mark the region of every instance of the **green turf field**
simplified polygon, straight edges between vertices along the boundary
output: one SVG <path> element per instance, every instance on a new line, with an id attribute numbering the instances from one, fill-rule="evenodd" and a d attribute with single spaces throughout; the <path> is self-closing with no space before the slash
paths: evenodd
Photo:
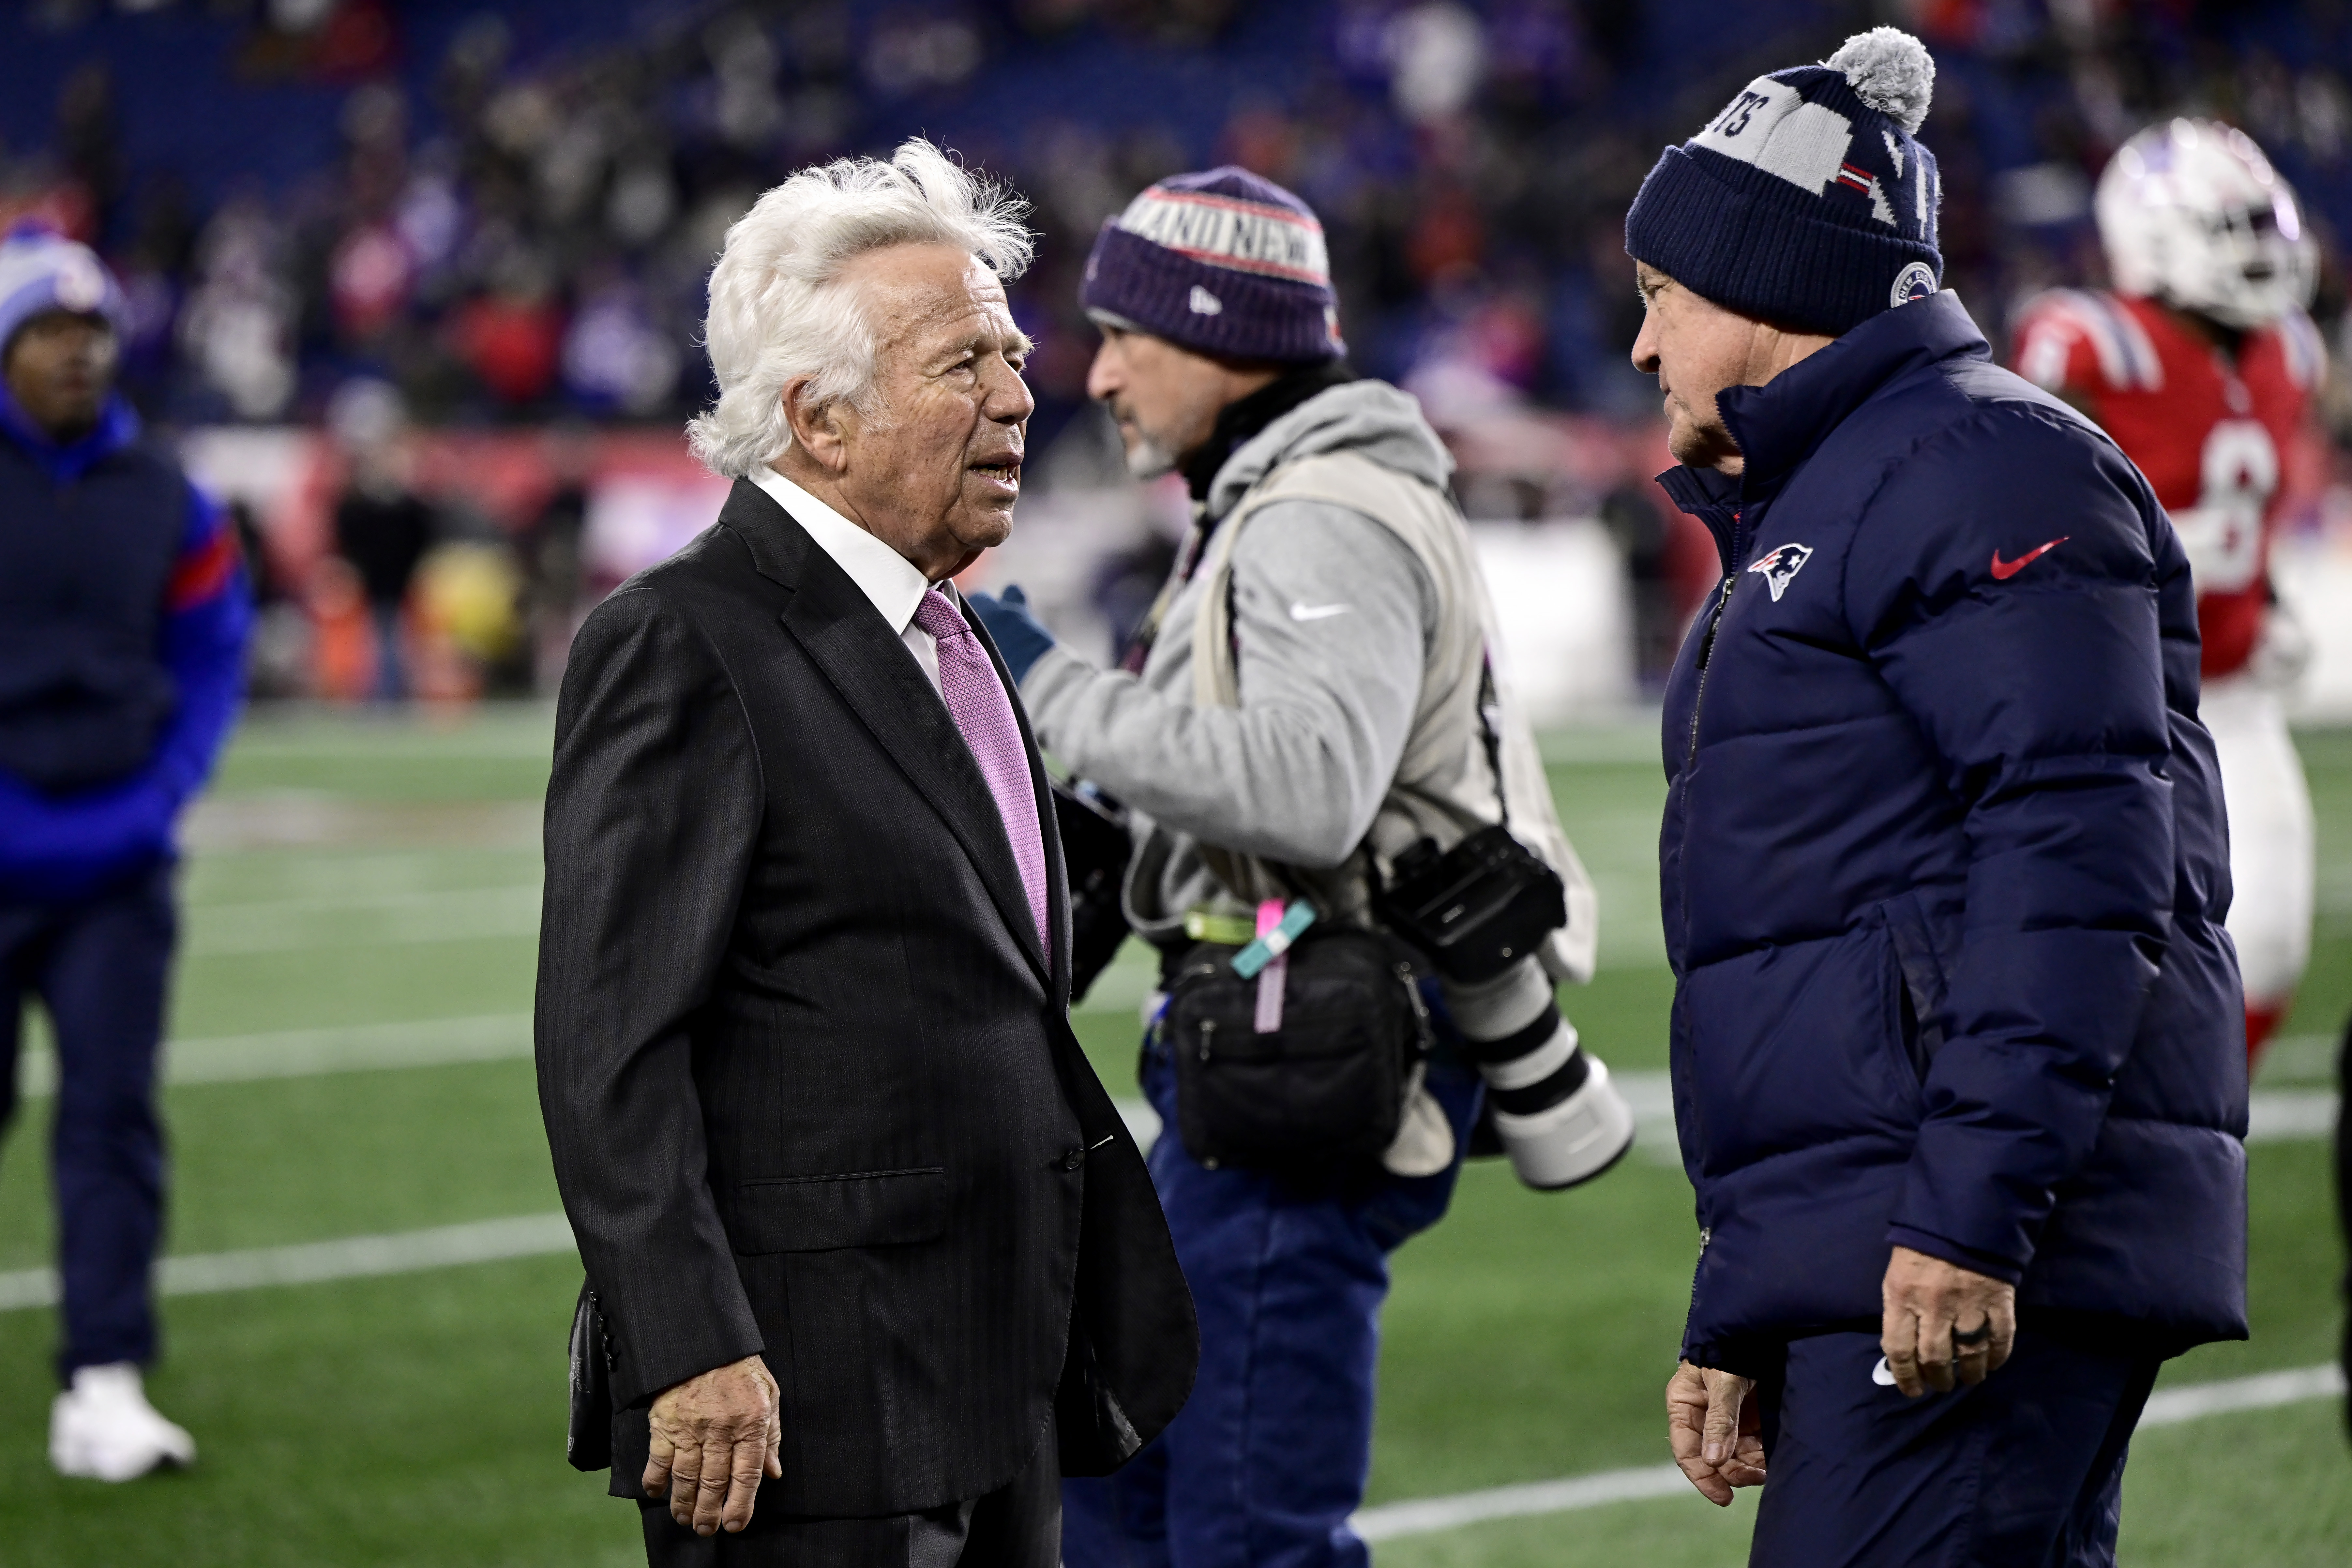
<path id="1" fill-rule="evenodd" d="M 177 1173 L 169 1253 L 208 1255 L 544 1214 L 556 1207 L 526 1058 L 547 715 L 525 710 L 450 722 L 293 714 L 249 720 L 195 828 L 168 1104 Z M 640 1562 L 633 1512 L 562 1463 L 563 1344 L 577 1263 L 545 1255 L 318 1283 L 172 1297 L 153 1397 L 198 1438 L 199 1467 L 121 1489 L 57 1479 L 43 1456 L 54 1331 L 46 1310 L 0 1310 L 0 1565 L 585 1564 Z M 1500 1165 L 1473 1167 L 1449 1221 L 1398 1255 L 1371 1500 L 1378 1503 L 1656 1463 L 1664 1458 L 1660 1413 L 1696 1245 L 1685 1184 L 1653 1128 L 1648 1145 L 1591 1190 L 1548 1198 L 1519 1190 Z M 2312 1403 L 2174 1426 L 2142 1436 L 2128 1480 L 2125 1560 L 2131 1564 L 2341 1564 L 2352 1537 L 2352 1465 L 2333 1405 Z M 1569 1004 L 1590 1045 L 1622 1071 L 1661 1068 L 1668 983 L 1654 928 L 1654 844 L 1661 786 L 1648 736 L 1589 730 L 1550 742 L 1561 811 L 1604 893 L 1603 974 Z M 2252 1149 L 2254 1341 L 2200 1351 L 2172 1368 L 2170 1384 L 2314 1364 L 2332 1353 L 2339 1270 L 2321 1143 L 2306 1137 Z M 1720 1515 L 1692 1495 L 1407 1536 L 1378 1549 L 1391 1564 L 1732 1565 L 1744 1560 L 1746 1506 Z M 2330 1034 L 2352 1009 L 2352 732 L 2304 737 L 2322 822 L 2321 930 L 2310 983 L 2263 1087 L 2319 1087 Z M 48 1261 L 49 1233 L 37 1093 L 0 1157 L 0 1286 Z M 1131 1092 L 1139 963 L 1108 974 L 1079 1026 L 1114 1092 Z M 37 1091 L 48 1063 L 33 1050 L 24 1071 Z"/>

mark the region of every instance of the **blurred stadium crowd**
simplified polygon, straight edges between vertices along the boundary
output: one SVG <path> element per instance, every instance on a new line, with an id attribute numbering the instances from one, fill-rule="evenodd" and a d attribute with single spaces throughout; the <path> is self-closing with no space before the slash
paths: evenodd
<path id="1" fill-rule="evenodd" d="M 26 0 L 0 17 L 0 221 L 41 216 L 104 250 L 135 303 L 124 384 L 144 413 L 179 427 L 351 424 L 335 481 L 362 499 L 341 507 L 343 574 L 326 584 L 356 645 L 367 641 L 357 603 L 404 595 L 423 538 L 488 543 L 457 575 L 461 601 L 521 597 L 527 612 L 470 658 L 493 688 L 541 684 L 579 595 L 582 490 L 604 457 L 550 450 L 491 506 L 457 484 L 423 515 L 404 500 L 414 475 L 357 450 L 386 439 L 384 385 L 418 427 L 529 431 L 562 423 L 676 427 L 709 386 L 696 339 L 705 275 L 730 221 L 791 168 L 925 131 L 1030 195 L 1045 243 L 1014 302 L 1034 338 L 1033 450 L 1045 451 L 1081 409 L 1094 332 L 1076 308 L 1076 272 L 1097 225 L 1154 177 L 1222 159 L 1298 190 L 1324 217 L 1352 357 L 1362 370 L 1408 385 L 1459 447 L 1473 517 L 1601 516 L 1618 538 L 1636 586 L 1644 668 L 1670 652 L 1686 585 L 1712 570 L 1654 498 L 1655 389 L 1624 362 L 1640 315 L 1621 240 L 1625 205 L 1664 142 L 1680 139 L 1764 59 L 1820 55 L 1857 26 L 1891 19 L 1926 37 L 1940 62 L 1937 106 L 1924 136 L 1944 165 L 1947 278 L 1990 331 L 2039 288 L 2102 279 L 2089 192 L 2109 153 L 2137 127 L 2168 112 L 2210 113 L 2251 131 L 2305 198 L 2326 252 L 2316 317 L 2339 343 L 2346 293 L 2336 238 L 2352 221 L 2352 11 L 2331 0 L 930 0 L 857 7 L 836 0 L 515 0 L 497 7 L 415 0 Z M 385 670 L 303 644 L 280 689 L 399 689 Z M 327 501 L 310 546 L 267 517 L 278 596 L 317 596 Z M 2352 431 L 2342 377 L 2326 405 L 2336 430 Z M 466 447 L 425 464 L 464 470 Z"/>

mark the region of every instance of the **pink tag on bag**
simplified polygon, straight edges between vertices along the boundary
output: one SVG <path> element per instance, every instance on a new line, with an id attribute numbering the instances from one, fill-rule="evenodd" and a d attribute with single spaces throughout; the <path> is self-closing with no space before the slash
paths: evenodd
<path id="1" fill-rule="evenodd" d="M 1260 1035 L 1279 1031 L 1282 1020 L 1287 966 L 1286 955 L 1276 955 L 1259 973 L 1254 1030 Z M 1255 914 L 1255 935 L 1264 939 L 1281 926 L 1286 905 L 1279 900 L 1262 900 Z"/>

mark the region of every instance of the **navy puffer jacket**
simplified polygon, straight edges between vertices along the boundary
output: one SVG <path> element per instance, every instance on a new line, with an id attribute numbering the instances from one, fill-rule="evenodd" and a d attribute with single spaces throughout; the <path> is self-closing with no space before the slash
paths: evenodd
<path id="1" fill-rule="evenodd" d="M 2218 766 L 2197 712 L 2199 648 L 2188 561 L 2143 477 L 2105 437 L 2064 405 L 1998 366 L 1957 297 L 1948 292 L 1881 314 L 1763 386 L 1725 392 L 1720 409 L 1748 463 L 1742 479 L 1677 468 L 1661 482 L 1716 532 L 1727 575 L 1682 649 L 1664 702 L 1665 763 L 1672 788 L 1661 843 L 1664 921 L 1677 982 L 1671 1040 L 1676 1120 L 1704 1237 L 1684 1352 L 1695 1363 L 1739 1368 L 1745 1345 L 1877 1322 L 1891 1243 L 2018 1283 L 2022 1321 L 2084 1313 L 2170 1349 L 2244 1334 L 2243 1016 L 2234 952 L 2221 926 L 2231 897 Z"/>

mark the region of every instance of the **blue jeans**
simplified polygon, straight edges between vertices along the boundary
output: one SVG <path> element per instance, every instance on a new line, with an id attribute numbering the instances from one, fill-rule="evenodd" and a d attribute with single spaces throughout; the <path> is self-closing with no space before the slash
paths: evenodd
<path id="1" fill-rule="evenodd" d="M 1750 1568 L 2113 1568 L 2126 1446 L 2161 1363 L 2153 1353 L 2089 1348 L 2037 1331 L 2028 1318 L 2010 1362 L 1979 1385 L 1912 1400 L 1872 1377 L 1881 1353 L 1877 1334 L 1832 1333 L 1791 1342 L 1783 1367 L 1758 1383 L 1768 1467 L 1751 1547 Z"/>
<path id="2" fill-rule="evenodd" d="M 1347 1522 L 1360 1503 L 1370 1465 L 1380 1309 L 1389 1288 L 1388 1253 L 1445 1214 L 1483 1089 L 1475 1074 L 1445 1056 L 1432 1059 L 1428 1084 L 1454 1125 L 1456 1160 L 1433 1176 L 1405 1179 L 1377 1172 L 1314 1190 L 1260 1172 L 1205 1168 L 1184 1150 L 1175 1130 L 1172 1074 L 1164 1058 L 1148 1057 L 1143 1086 L 1167 1128 L 1150 1153 L 1150 1166 L 1200 1319 L 1201 1366 L 1188 1405 L 1158 1438 L 1112 1478 L 1064 1482 L 1064 1563 L 1075 1568 L 1362 1568 L 1370 1553 Z"/>
<path id="3" fill-rule="evenodd" d="M 52 1152 L 66 1335 L 58 1367 L 64 1382 L 79 1367 L 153 1359 L 157 1337 L 148 1283 L 163 1220 L 165 1162 L 154 1100 L 155 1063 L 163 1028 L 166 983 L 176 931 L 171 867 L 163 866 L 85 900 L 63 904 L 0 902 L 0 1128 L 14 1111 L 22 1017 L 27 995 L 38 995 L 51 1020 L 58 1067 Z"/>
<path id="4" fill-rule="evenodd" d="M 372 698 L 380 702 L 397 702 L 409 695 L 408 676 L 404 655 L 404 602 L 371 603 L 371 623 L 374 635 L 375 661 Z"/>

